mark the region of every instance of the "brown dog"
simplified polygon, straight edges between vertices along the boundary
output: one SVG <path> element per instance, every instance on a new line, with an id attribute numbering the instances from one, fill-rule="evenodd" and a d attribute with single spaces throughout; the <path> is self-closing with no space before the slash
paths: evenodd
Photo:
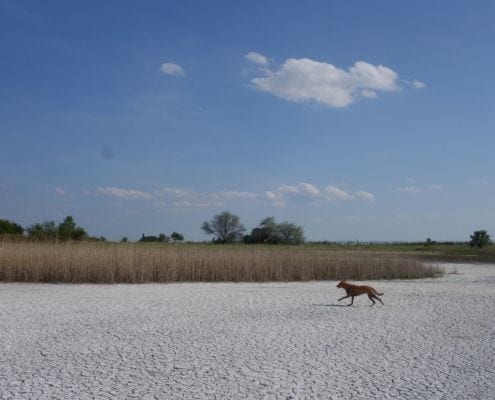
<path id="1" fill-rule="evenodd" d="M 343 279 L 337 286 L 339 288 L 343 288 L 346 292 L 347 295 L 337 300 L 340 301 L 346 298 L 351 297 L 351 302 L 348 306 L 352 306 L 354 297 L 358 296 L 362 294 L 367 294 L 369 298 L 372 302 L 372 306 L 375 305 L 374 299 L 378 300 L 384 305 L 382 301 L 378 296 L 384 295 L 382 293 L 378 293 L 374 288 L 370 286 L 360 285 L 356 285 L 348 283 Z"/>

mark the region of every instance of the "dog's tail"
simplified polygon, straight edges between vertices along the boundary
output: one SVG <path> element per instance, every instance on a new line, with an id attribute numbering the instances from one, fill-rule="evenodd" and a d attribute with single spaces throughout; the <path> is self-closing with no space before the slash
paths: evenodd
<path id="1" fill-rule="evenodd" d="M 374 288 L 373 290 L 376 295 L 382 296 L 384 293 L 381 293 L 377 292 Z"/>

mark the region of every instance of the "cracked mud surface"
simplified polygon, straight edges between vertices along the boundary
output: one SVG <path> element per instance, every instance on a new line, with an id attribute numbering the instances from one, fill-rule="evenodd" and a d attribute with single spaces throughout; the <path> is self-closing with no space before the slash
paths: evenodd
<path id="1" fill-rule="evenodd" d="M 370 307 L 366 296 L 356 297 L 353 307 L 340 306 L 336 300 L 345 294 L 331 282 L 243 284 L 93 285 L 0 284 L 0 399 L 243 399 L 490 399 L 495 397 L 495 266 L 457 265 L 458 274 L 432 280 L 367 282 L 386 294 L 382 298 L 386 305 Z"/>

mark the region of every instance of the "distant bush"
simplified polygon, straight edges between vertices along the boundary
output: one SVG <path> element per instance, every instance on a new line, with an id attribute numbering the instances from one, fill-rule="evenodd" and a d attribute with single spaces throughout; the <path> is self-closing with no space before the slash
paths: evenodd
<path id="1" fill-rule="evenodd" d="M 24 231 L 23 227 L 20 225 L 14 222 L 8 220 L 2 219 L 0 219 L 0 235 L 22 235 Z"/>
<path id="2" fill-rule="evenodd" d="M 180 242 L 184 241 L 184 236 L 182 234 L 175 232 L 174 231 L 171 235 L 171 239 L 175 242 Z"/>
<path id="3" fill-rule="evenodd" d="M 486 230 L 477 230 L 479 231 L 474 231 L 473 235 L 470 236 L 471 241 L 470 239 L 469 245 L 474 247 L 475 246 L 481 248 L 491 243 L 491 240 L 489 235 Z"/>
<path id="4" fill-rule="evenodd" d="M 72 216 L 68 216 L 58 225 L 53 221 L 47 221 L 29 226 L 26 231 L 29 238 L 40 240 L 56 241 L 81 240 L 88 238 L 88 236 L 84 228 L 77 226 Z"/>
<path id="5" fill-rule="evenodd" d="M 170 242 L 170 237 L 162 233 L 161 233 L 157 236 L 145 236 L 144 233 L 143 233 L 141 238 L 137 241 L 142 243 L 147 242 L 155 242 L 166 243 Z"/>
<path id="6" fill-rule="evenodd" d="M 244 235 L 244 243 L 255 244 L 277 244 L 296 245 L 304 243 L 304 231 L 302 227 L 287 221 L 281 223 L 277 223 L 274 217 L 267 217 L 261 221 L 260 225 L 252 230 L 250 235 Z"/>
<path id="7" fill-rule="evenodd" d="M 54 221 L 44 221 L 46 222 L 38 223 L 34 224 L 28 227 L 27 230 L 28 237 L 39 240 L 51 240 L 55 241 L 58 236 L 58 227 Z"/>

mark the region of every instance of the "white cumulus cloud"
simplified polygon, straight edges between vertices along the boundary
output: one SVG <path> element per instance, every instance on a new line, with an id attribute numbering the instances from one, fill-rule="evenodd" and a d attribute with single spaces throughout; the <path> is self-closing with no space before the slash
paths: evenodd
<path id="1" fill-rule="evenodd" d="M 298 102 L 312 101 L 332 107 L 346 107 L 358 99 L 364 97 L 372 98 L 377 97 L 377 91 L 393 91 L 398 89 L 399 74 L 384 65 L 373 65 L 363 61 L 358 61 L 347 70 L 338 68 L 331 64 L 304 58 L 299 59 L 289 58 L 275 71 L 266 68 L 262 70 L 264 76 L 254 78 L 250 81 L 255 89 L 270 93 L 278 97 L 289 101 Z"/>
<path id="2" fill-rule="evenodd" d="M 186 74 L 185 70 L 179 65 L 175 63 L 171 62 L 167 63 L 162 64 L 160 69 L 162 73 L 166 75 L 179 76 L 185 76 Z"/>

